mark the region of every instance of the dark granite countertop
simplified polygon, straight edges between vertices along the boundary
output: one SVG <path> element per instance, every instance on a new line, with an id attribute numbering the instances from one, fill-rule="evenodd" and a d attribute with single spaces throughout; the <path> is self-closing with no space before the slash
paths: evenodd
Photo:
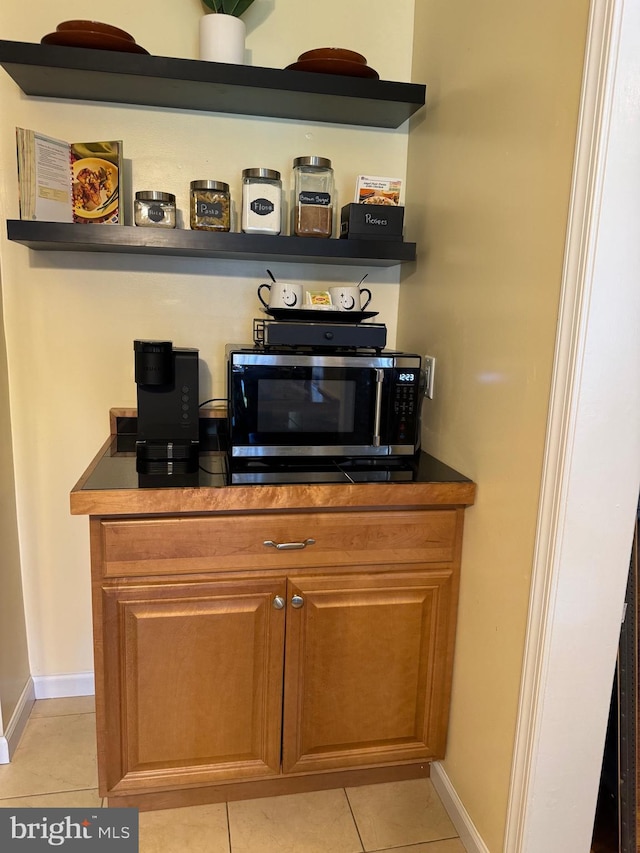
<path id="1" fill-rule="evenodd" d="M 469 505 L 475 500 L 475 484 L 468 478 L 425 452 L 420 452 L 412 457 L 365 459 L 326 458 L 274 460 L 265 459 L 231 460 L 224 448 L 224 437 L 219 434 L 219 424 L 210 419 L 201 432 L 200 451 L 195 470 L 186 472 L 177 465 L 161 473 L 148 473 L 138 470 L 131 419 L 122 419 L 117 424 L 118 433 L 112 434 L 74 488 L 71 495 L 71 509 L 74 514 L 92 514 L 168 512 L 319 507 L 340 505 L 340 500 L 351 506 L 448 504 Z"/>

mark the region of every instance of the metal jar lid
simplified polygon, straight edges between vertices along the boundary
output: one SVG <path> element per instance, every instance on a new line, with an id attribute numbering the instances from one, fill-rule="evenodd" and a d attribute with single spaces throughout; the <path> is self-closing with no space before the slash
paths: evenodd
<path id="1" fill-rule="evenodd" d="M 242 170 L 242 178 L 260 178 L 277 181 L 281 179 L 281 175 L 279 171 L 265 168 L 251 168 Z"/>
<path id="2" fill-rule="evenodd" d="M 293 164 L 294 168 L 300 166 L 309 166 L 328 169 L 331 169 L 331 159 L 315 156 L 306 156 L 304 157 L 299 157 L 294 159 Z"/>
<path id="3" fill-rule="evenodd" d="M 229 185 L 228 183 L 212 180 L 198 180 L 194 181 L 191 181 L 190 186 L 191 190 L 212 190 L 220 192 L 229 192 Z"/>
<path id="4" fill-rule="evenodd" d="M 175 196 L 174 194 L 157 191 L 145 190 L 147 191 L 138 191 L 135 195 L 136 200 L 147 201 L 157 201 L 175 203 Z"/>

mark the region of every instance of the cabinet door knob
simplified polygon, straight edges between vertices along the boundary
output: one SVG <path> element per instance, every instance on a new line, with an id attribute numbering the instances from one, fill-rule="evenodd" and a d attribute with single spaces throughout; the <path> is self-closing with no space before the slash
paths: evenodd
<path id="1" fill-rule="evenodd" d="M 309 545 L 315 544 L 315 540 L 311 538 L 308 538 L 301 542 L 297 542 L 277 543 L 272 540 L 265 540 L 263 544 L 269 547 L 273 547 L 279 550 L 298 550 L 303 549 Z"/>
<path id="2" fill-rule="evenodd" d="M 278 610 L 282 610 L 285 606 L 285 601 L 283 597 L 278 595 L 274 597 L 273 602 L 273 607 Z"/>
<path id="3" fill-rule="evenodd" d="M 302 607 L 304 603 L 303 597 L 298 595 L 294 595 L 291 600 L 291 604 L 293 608 L 298 609 Z"/>

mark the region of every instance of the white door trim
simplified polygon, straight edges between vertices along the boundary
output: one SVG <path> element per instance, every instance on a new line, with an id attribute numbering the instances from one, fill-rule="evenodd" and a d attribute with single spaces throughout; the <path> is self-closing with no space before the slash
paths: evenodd
<path id="1" fill-rule="evenodd" d="M 640 4 L 623 0 L 592 0 L 588 38 L 547 437 L 520 699 L 504 845 L 504 853 L 582 853 L 589 851 L 640 478 L 640 307 L 637 275 L 640 262 Z"/>

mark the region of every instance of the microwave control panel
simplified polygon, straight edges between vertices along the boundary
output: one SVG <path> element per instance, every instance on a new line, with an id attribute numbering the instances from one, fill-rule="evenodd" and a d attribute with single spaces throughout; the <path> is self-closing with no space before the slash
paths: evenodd
<path id="1" fill-rule="evenodd" d="M 400 368 L 395 370 L 393 393 L 393 415 L 391 428 L 390 443 L 397 444 L 414 443 L 416 439 L 418 426 L 419 387 L 420 373 L 418 369 Z"/>

